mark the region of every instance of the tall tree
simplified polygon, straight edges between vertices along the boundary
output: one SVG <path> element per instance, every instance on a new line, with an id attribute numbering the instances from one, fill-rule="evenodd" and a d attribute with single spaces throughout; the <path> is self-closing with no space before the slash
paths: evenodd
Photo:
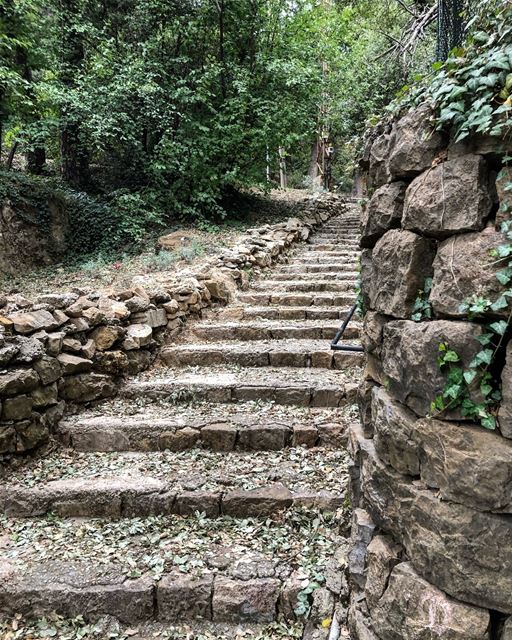
<path id="1" fill-rule="evenodd" d="M 57 0 L 57 27 L 61 37 L 59 57 L 60 66 L 59 73 L 60 81 L 64 90 L 61 95 L 60 110 L 60 131 L 61 171 L 64 179 L 69 185 L 81 189 L 86 188 L 90 182 L 89 159 L 89 152 L 85 143 L 81 123 L 80 115 L 73 100 L 77 83 L 77 78 L 82 71 L 85 59 L 84 24 L 84 17 L 83 4 L 80 0 Z"/>

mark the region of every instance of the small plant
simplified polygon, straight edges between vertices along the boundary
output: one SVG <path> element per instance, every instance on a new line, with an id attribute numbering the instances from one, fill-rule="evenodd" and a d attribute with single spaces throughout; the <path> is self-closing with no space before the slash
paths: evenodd
<path id="1" fill-rule="evenodd" d="M 432 288 L 432 278 L 426 278 L 423 290 L 419 291 L 413 307 L 413 312 L 411 318 L 413 321 L 418 322 L 424 319 L 432 319 L 432 307 L 428 299 Z"/>
<path id="2" fill-rule="evenodd" d="M 180 249 L 179 254 L 180 258 L 186 260 L 190 262 L 197 257 L 204 255 L 206 250 L 204 245 L 198 240 L 193 240 L 189 246 L 183 247 Z"/>
<path id="3" fill-rule="evenodd" d="M 508 325 L 504 320 L 489 325 L 489 331 L 477 338 L 484 348 L 478 352 L 469 365 L 469 369 L 464 369 L 459 354 L 444 343 L 440 343 L 439 350 L 438 365 L 441 371 L 446 372 L 446 383 L 441 394 L 432 402 L 431 409 L 433 415 L 460 408 L 462 416 L 477 421 L 486 429 L 494 430 L 497 424 L 495 415 L 497 403 L 501 400 L 501 394 L 489 370 L 497 351 L 500 346 Z M 492 345 L 497 335 L 498 343 L 493 349 Z"/>
<path id="4" fill-rule="evenodd" d="M 196 226 L 198 230 L 208 233 L 215 234 L 221 232 L 221 228 L 220 226 L 205 219 L 202 219 L 197 222 Z"/>
<path id="5" fill-rule="evenodd" d="M 160 253 L 151 255 L 144 257 L 143 262 L 146 268 L 150 271 L 163 271 L 168 269 L 179 259 L 178 255 L 174 252 L 170 251 L 161 251 Z"/>
<path id="6" fill-rule="evenodd" d="M 294 610 L 295 614 L 299 617 L 307 617 L 311 609 L 311 596 L 317 588 L 318 589 L 325 580 L 322 576 L 316 576 L 305 588 L 300 591 L 297 597 L 297 604 Z"/>
<path id="7" fill-rule="evenodd" d="M 102 254 L 97 254 L 99 255 L 92 256 L 84 262 L 79 264 L 79 269 L 88 274 L 94 274 L 98 273 L 104 269 L 111 264 Z"/>

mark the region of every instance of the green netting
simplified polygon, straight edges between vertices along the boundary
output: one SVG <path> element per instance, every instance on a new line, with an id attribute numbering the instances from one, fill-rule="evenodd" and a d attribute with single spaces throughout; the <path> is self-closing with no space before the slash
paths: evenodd
<path id="1" fill-rule="evenodd" d="M 438 0 L 438 26 L 437 49 L 436 56 L 438 61 L 443 61 L 447 59 L 450 51 L 455 47 L 462 44 L 464 32 L 464 11 L 466 3 L 464 0 Z"/>

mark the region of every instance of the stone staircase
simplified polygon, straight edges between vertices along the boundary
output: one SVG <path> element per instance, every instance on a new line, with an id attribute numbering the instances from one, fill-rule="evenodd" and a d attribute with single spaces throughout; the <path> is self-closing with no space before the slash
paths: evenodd
<path id="1" fill-rule="evenodd" d="M 9 471 L 0 493 L 0 549 L 0 610 L 6 615 L 42 616 L 54 611 L 66 617 L 82 616 L 93 619 L 108 615 L 130 627 L 130 638 L 151 638 L 186 625 L 204 638 L 338 638 L 337 626 L 343 617 L 337 603 L 345 585 L 348 456 L 343 446 L 345 427 L 358 416 L 355 401 L 362 354 L 331 351 L 330 345 L 344 314 L 354 302 L 358 251 L 358 218 L 354 208 L 333 219 L 264 277 L 255 281 L 226 308 L 210 310 L 202 320 L 191 324 L 177 342 L 163 347 L 158 365 L 126 383 L 116 399 L 65 419 L 60 426 L 62 446 Z M 360 325 L 355 321 L 345 335 L 352 342 L 359 338 Z"/>

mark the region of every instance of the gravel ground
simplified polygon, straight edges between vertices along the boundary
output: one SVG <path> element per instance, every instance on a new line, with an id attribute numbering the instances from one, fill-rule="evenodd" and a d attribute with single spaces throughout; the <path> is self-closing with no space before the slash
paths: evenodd
<path id="1" fill-rule="evenodd" d="M 143 396 L 132 400 L 126 399 L 116 399 L 104 402 L 86 411 L 81 411 L 76 415 L 67 417 L 67 422 L 77 422 L 86 419 L 104 416 L 118 417 L 127 416 L 135 418 L 139 415 L 145 419 L 167 419 L 178 422 L 196 421 L 200 415 L 201 421 L 216 423 L 219 419 L 253 423 L 267 422 L 291 424 L 298 422 L 315 425 L 337 422 L 348 423 L 358 419 L 358 409 L 356 404 L 347 405 L 341 408 L 311 408 L 281 405 L 270 402 L 249 401 L 237 404 L 227 404 L 221 405 L 204 402 L 200 402 L 176 404 L 170 409 L 169 402 L 162 400 L 147 401 Z"/>
<path id="2" fill-rule="evenodd" d="M 286 579 L 294 570 L 302 581 L 304 589 L 313 581 L 320 584 L 325 581 L 325 569 L 334 562 L 344 565 L 347 543 L 338 530 L 343 513 L 322 515 L 307 509 L 294 509 L 264 520 L 251 518 L 237 519 L 226 516 L 211 520 L 199 514 L 185 518 L 178 516 L 155 516 L 143 519 L 126 519 L 115 521 L 96 519 L 62 519 L 51 516 L 33 520 L 16 520 L 0 517 L 0 546 L 4 560 L 38 566 L 48 562 L 77 562 L 96 567 L 108 574 L 114 566 L 129 578 L 136 578 L 148 574 L 157 580 L 165 573 L 174 572 L 197 576 L 220 572 L 236 579 L 246 579 L 258 576 Z"/>
<path id="3" fill-rule="evenodd" d="M 89 624 L 79 617 L 71 620 L 55 615 L 40 619 L 25 619 L 20 616 L 5 620 L 0 619 L 0 637 L 4 640 L 47 640 L 51 638 L 57 640 L 215 640 L 291 640 L 302 637 L 303 624 L 290 625 L 278 622 L 270 625 L 242 627 L 196 623 L 193 628 L 188 626 L 173 626 L 156 624 L 127 627 L 121 625 L 112 618 L 103 618 L 97 622 Z"/>
<path id="4" fill-rule="evenodd" d="M 250 377 L 251 381 L 259 380 L 263 384 L 270 379 L 282 382 L 298 383 L 302 382 L 313 383 L 318 382 L 339 385 L 349 382 L 360 381 L 362 374 L 362 367 L 353 367 L 341 370 L 333 370 L 318 368 L 284 367 L 245 368 L 239 366 L 231 365 L 216 366 L 211 364 L 207 367 L 195 366 L 174 368 L 165 366 L 162 362 L 157 362 L 152 368 L 134 377 L 130 378 L 130 382 L 145 381 L 157 382 L 165 378 L 174 379 L 183 378 L 187 376 L 199 376 L 210 380 L 216 378 L 221 379 L 227 375 L 238 375 L 242 380 L 244 376 Z"/>
<path id="5" fill-rule="evenodd" d="M 347 468 L 348 456 L 347 451 L 321 448 L 309 449 L 300 447 L 278 451 L 218 452 L 196 449 L 179 452 L 168 451 L 145 453 L 134 452 L 122 453 L 82 453 L 69 449 L 57 450 L 41 458 L 34 459 L 19 470 L 8 469 L 3 471 L 4 480 L 10 483 L 33 487 L 46 482 L 72 478 L 86 478 L 130 476 L 148 476 L 172 483 L 174 488 L 188 491 L 199 490 L 227 490 L 235 488 L 249 490 L 277 482 L 283 482 L 291 491 L 310 490 L 326 490 L 341 494 L 345 492 L 348 480 Z"/>

